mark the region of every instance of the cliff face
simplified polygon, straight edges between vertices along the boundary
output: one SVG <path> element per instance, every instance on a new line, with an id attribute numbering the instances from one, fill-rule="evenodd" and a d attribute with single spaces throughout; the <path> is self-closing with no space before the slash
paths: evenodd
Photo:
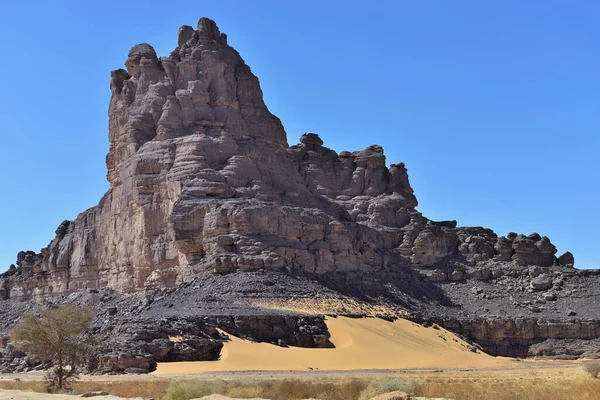
<path id="1" fill-rule="evenodd" d="M 488 319 L 460 320 L 452 319 L 439 322 L 445 328 L 461 334 L 474 341 L 490 354 L 521 358 L 530 356 L 535 357 L 545 356 L 561 359 L 576 359 L 580 357 L 588 357 L 597 358 L 600 345 L 600 321 L 556 321 L 540 320 L 524 317 L 515 319 L 506 319 L 496 318 Z"/>
<path id="2" fill-rule="evenodd" d="M 32 279 L 5 281 L 2 297 L 41 298 L 88 288 L 110 287 L 125 292 L 171 287 L 206 269 L 225 273 L 236 270 L 285 269 L 317 274 L 334 271 L 357 271 L 370 272 L 410 265 L 427 268 L 450 261 L 458 265 L 471 265 L 490 260 L 549 266 L 557 263 L 555 246 L 538 235 L 497 238 L 492 231 L 480 228 L 456 228 L 455 222 L 433 223 L 415 210 L 417 204 L 404 164 L 393 164 L 387 169 L 383 149 L 375 144 L 361 151 L 337 153 L 327 148 L 316 134 L 304 134 L 300 144 L 289 147 L 282 124 L 265 106 L 258 80 L 212 20 L 201 18 L 196 29 L 185 25 L 178 31 L 177 46 L 170 56 L 159 58 L 149 44 L 137 44 L 130 51 L 124 68 L 112 72 L 109 114 L 110 150 L 106 160 L 110 189 L 97 206 L 60 225 L 37 267 L 22 272 Z M 463 280 L 465 269 L 460 268 L 450 279 Z M 438 272 L 427 272 L 429 279 L 441 279 Z"/>
<path id="3" fill-rule="evenodd" d="M 148 292 L 178 287 L 204 273 L 272 270 L 319 279 L 325 285 L 370 301 L 378 297 L 433 318 L 488 345 L 499 353 L 512 354 L 511 346 L 526 346 L 554 337 L 539 327 L 531 341 L 518 342 L 529 328 L 514 327 L 505 321 L 483 326 L 475 317 L 485 315 L 485 310 L 473 309 L 471 313 L 453 314 L 456 307 L 473 308 L 469 290 L 484 291 L 471 283 L 483 282 L 496 290 L 475 299 L 485 305 L 500 291 L 521 286 L 522 302 L 564 297 L 555 273 L 563 274 L 568 285 L 575 258 L 568 252 L 558 258 L 553 243 L 538 234 L 497 236 L 492 230 L 479 227 L 457 227 L 456 221 L 431 221 L 416 210 L 417 203 L 403 163 L 387 165 L 382 147 L 374 145 L 360 151 L 338 153 L 324 146 L 321 137 L 312 133 L 303 134 L 299 144 L 289 146 L 281 121 L 270 113 L 263 101 L 259 82 L 213 21 L 201 17 L 196 28 L 182 26 L 177 35 L 177 48 L 167 57 L 158 57 L 150 44 L 138 44 L 130 50 L 124 68 L 111 72 L 109 116 L 110 151 L 106 159 L 110 188 L 98 205 L 59 225 L 54 239 L 40 254 L 20 252 L 16 266 L 0 276 L 0 300 L 50 300 L 83 290 L 113 289 L 122 294 Z M 563 335 L 586 340 L 600 335 L 596 326 L 582 330 Z M 539 315 L 551 320 L 553 309 Z M 509 313 L 504 318 L 511 321 L 520 316 Z M 499 300 L 497 309 L 507 306 Z M 527 308 L 527 315 L 539 313 Z"/>
<path id="4" fill-rule="evenodd" d="M 150 44 L 140 44 L 132 48 L 125 63 L 127 70 L 112 71 L 109 128 L 110 149 L 107 159 L 109 190 L 97 206 L 80 214 L 75 221 L 65 221 L 57 230 L 56 237 L 45 250 L 36 281 L 11 285 L 9 297 L 37 298 L 69 293 L 84 288 L 111 287 L 123 292 L 169 287 L 188 279 L 200 270 L 232 271 L 239 269 L 299 269 L 308 272 L 374 270 L 401 262 L 396 248 L 402 243 L 402 230 L 414 216 L 421 218 L 414 208 L 417 203 L 402 165 L 386 167 L 382 148 L 374 145 L 363 151 L 338 154 L 324 147 L 316 135 L 304 135 L 302 144 L 289 148 L 282 124 L 265 106 L 257 79 L 212 20 L 201 18 L 196 29 L 185 25 L 178 32 L 178 46 L 169 57 L 158 58 Z"/>

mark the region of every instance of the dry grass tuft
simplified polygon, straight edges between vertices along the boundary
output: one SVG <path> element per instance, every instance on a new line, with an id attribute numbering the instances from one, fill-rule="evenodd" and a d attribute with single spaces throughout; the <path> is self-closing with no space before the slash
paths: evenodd
<path id="1" fill-rule="evenodd" d="M 306 380 L 294 379 L 272 380 L 239 380 L 225 381 L 219 380 L 209 381 L 189 380 L 172 382 L 167 389 L 164 400 L 187 400 L 204 396 L 210 394 L 217 393 L 231 397 L 244 398 L 261 397 L 276 400 L 290 400 L 312 398 L 318 398 L 322 400 L 342 400 L 357 399 L 361 393 L 369 385 L 368 380 L 351 378 L 330 380 L 318 379 Z"/>
<path id="2" fill-rule="evenodd" d="M 392 378 L 380 379 L 370 381 L 367 387 L 361 391 L 358 400 L 367 400 L 378 395 L 395 391 L 402 391 L 410 394 L 414 394 L 420 386 L 420 382 L 413 380 L 403 380 Z"/>
<path id="3" fill-rule="evenodd" d="M 136 397 L 162 399 L 169 385 L 169 381 L 163 380 L 153 380 L 151 381 L 143 381 L 129 382 L 125 381 L 105 382 L 83 381 L 78 382 L 72 386 L 76 394 L 81 394 L 94 391 L 106 391 L 115 396 L 129 398 L 134 398 Z"/>
<path id="4" fill-rule="evenodd" d="M 512 400 L 517 399 L 540 400 L 558 399 L 565 400 L 591 400 L 599 398 L 600 388 L 600 381 L 586 379 L 539 381 L 534 378 L 515 380 L 493 380 L 489 379 L 475 380 L 427 380 L 416 390 L 415 395 L 430 397 L 443 397 L 458 400 L 484 399 L 489 400 Z"/>
<path id="5" fill-rule="evenodd" d="M 593 378 L 597 378 L 600 374 L 600 361 L 598 360 L 594 360 L 592 361 L 588 361 L 583 363 L 583 367 L 586 372 Z"/>
<path id="6" fill-rule="evenodd" d="M 157 380 L 155 381 L 138 381 L 134 382 L 128 381 L 106 382 L 98 381 L 80 381 L 73 383 L 72 390 L 68 392 L 74 395 L 97 391 L 106 391 L 115 396 L 130 398 L 136 397 L 162 399 L 170 382 L 163 380 Z M 45 381 L 0 381 L 0 388 L 8 390 L 17 390 L 42 393 L 47 392 Z"/>
<path id="7" fill-rule="evenodd" d="M 179 381 L 171 382 L 167 388 L 164 400 L 186 400 L 198 398 L 215 393 L 222 394 L 226 393 L 227 382 L 222 380 L 205 381 L 193 380 L 187 380 L 183 381 Z"/>
<path id="8" fill-rule="evenodd" d="M 0 388 L 8 390 L 17 390 L 35 392 L 47 392 L 47 386 L 45 382 L 41 381 L 29 381 L 13 380 L 15 381 L 2 380 L 0 383 Z"/>

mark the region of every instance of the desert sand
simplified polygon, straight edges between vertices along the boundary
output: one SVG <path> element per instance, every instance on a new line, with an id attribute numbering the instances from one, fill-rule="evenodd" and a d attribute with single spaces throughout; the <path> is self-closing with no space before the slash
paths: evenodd
<path id="1" fill-rule="evenodd" d="M 70 395 L 36 393 L 12 390 L 4 390 L 0 389 L 0 400 L 73 400 L 81 397 Z M 145 400 L 141 398 L 129 398 L 125 399 L 120 397 L 112 396 L 97 396 L 90 398 L 93 400 Z M 196 400 L 245 400 L 243 399 L 236 399 L 216 394 L 212 395 L 206 396 Z M 267 400 L 269 399 L 253 398 L 251 399 L 244 399 L 247 400 Z"/>
<path id="2" fill-rule="evenodd" d="M 63 394 L 50 394 L 29 392 L 14 390 L 6 390 L 0 389 L 0 400 L 72 400 L 80 397 L 75 396 Z M 121 400 L 121 397 L 111 396 L 97 396 L 92 398 L 94 400 Z M 143 400 L 140 398 L 130 398 L 129 400 Z"/>
<path id="3" fill-rule="evenodd" d="M 492 357 L 480 352 L 475 353 L 469 350 L 468 344 L 450 332 L 440 328 L 424 327 L 410 321 L 401 319 L 391 322 L 376 318 L 353 319 L 345 317 L 327 318 L 332 341 L 336 347 L 332 349 L 287 348 L 265 343 L 257 343 L 245 340 L 229 335 L 232 340 L 224 345 L 220 361 L 159 363 L 155 376 L 191 374 L 225 371 L 245 371 L 260 370 L 265 371 L 348 370 L 388 369 L 498 367 L 507 366 L 513 362 L 509 359 Z"/>

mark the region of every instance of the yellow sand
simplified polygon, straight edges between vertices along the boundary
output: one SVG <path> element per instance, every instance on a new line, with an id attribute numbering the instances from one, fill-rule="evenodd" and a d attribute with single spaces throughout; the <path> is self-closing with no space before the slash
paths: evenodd
<path id="1" fill-rule="evenodd" d="M 336 349 L 312 349 L 292 347 L 285 348 L 265 343 L 255 343 L 229 335 L 232 341 L 225 343 L 221 356 L 219 361 L 159 363 L 156 375 L 175 375 L 222 371 L 279 370 L 354 370 L 377 369 L 443 368 L 487 367 L 504 366 L 512 363 L 508 359 L 495 358 L 482 353 L 474 353 L 468 350 L 466 343 L 451 333 L 442 329 L 426 328 L 406 320 L 401 319 L 391 322 L 375 318 L 354 319 L 342 317 L 326 319 L 332 342 L 336 345 Z"/>

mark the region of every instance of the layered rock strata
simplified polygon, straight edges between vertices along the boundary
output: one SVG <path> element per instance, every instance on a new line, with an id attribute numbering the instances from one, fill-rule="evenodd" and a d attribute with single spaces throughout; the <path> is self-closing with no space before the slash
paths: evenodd
<path id="1" fill-rule="evenodd" d="M 582 321 L 539 320 L 533 317 L 527 318 L 503 319 L 505 318 L 482 318 L 471 320 L 460 320 L 454 319 L 438 321 L 440 325 L 447 329 L 461 334 L 470 340 L 477 343 L 485 351 L 490 354 L 522 358 L 530 356 L 534 357 L 543 356 L 563 359 L 596 358 L 600 356 L 600 320 Z"/>
<path id="2" fill-rule="evenodd" d="M 268 111 L 257 79 L 212 20 L 201 18 L 196 29 L 185 25 L 178 31 L 177 46 L 169 56 L 159 58 L 150 44 L 138 44 L 130 50 L 124 68 L 111 72 L 109 119 L 110 150 L 106 160 L 110 188 L 99 204 L 58 227 L 55 238 L 43 252 L 43 260 L 34 259 L 35 268 L 24 267 L 19 271 L 26 279 L 3 278 L 2 298 L 42 298 L 68 294 L 79 289 L 109 287 L 124 292 L 170 287 L 189 279 L 204 269 L 226 272 L 237 270 L 286 269 L 318 274 L 333 271 L 376 271 L 410 265 L 429 268 L 450 262 L 469 267 L 487 261 L 505 261 L 525 265 L 548 266 L 573 262 L 569 256 L 555 257 L 556 249 L 547 238 L 535 234 L 499 237 L 484 228 L 457 228 L 454 222 L 435 223 L 420 215 L 404 164 L 392 164 L 388 169 L 382 147 L 373 144 L 362 151 L 337 153 L 326 147 L 316 134 L 303 134 L 300 144 L 288 148 L 286 134 L 280 120 Z M 461 280 L 464 272 L 460 269 L 448 279 Z M 436 271 L 429 278 L 442 278 Z"/>

